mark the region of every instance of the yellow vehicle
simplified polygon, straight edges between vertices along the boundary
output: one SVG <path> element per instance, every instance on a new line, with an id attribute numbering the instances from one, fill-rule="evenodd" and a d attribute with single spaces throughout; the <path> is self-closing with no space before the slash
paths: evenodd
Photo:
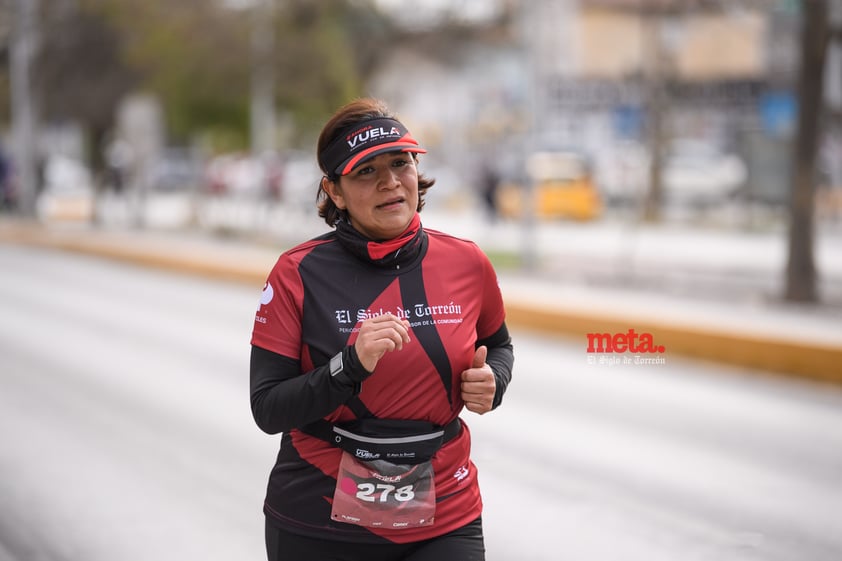
<path id="1" fill-rule="evenodd" d="M 592 176 L 588 161 L 580 154 L 573 152 L 539 152 L 530 156 L 526 163 L 526 170 L 534 188 L 533 208 L 536 217 L 542 219 L 562 218 L 580 220 L 591 220 L 596 218 L 602 213 L 602 201 Z M 501 214 L 508 217 L 522 217 L 525 206 L 524 195 L 527 191 L 523 186 L 514 184 L 504 184 L 500 190 L 498 204 Z"/>

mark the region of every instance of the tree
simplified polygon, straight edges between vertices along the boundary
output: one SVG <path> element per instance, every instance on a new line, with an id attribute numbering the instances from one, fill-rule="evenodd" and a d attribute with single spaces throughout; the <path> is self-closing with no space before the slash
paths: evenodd
<path id="1" fill-rule="evenodd" d="M 19 0 L 13 4 L 12 17 L 14 24 L 11 35 L 10 56 L 11 113 L 13 133 L 15 163 L 18 175 L 19 197 L 19 209 L 25 216 L 34 217 L 36 208 L 36 157 L 35 153 L 37 122 L 38 118 L 34 92 L 32 85 L 33 63 L 38 49 L 37 2 Z"/>
<path id="2" fill-rule="evenodd" d="M 330 0 L 316 3 L 305 0 L 289 0 L 284 3 L 276 28 L 277 46 L 276 73 L 278 80 L 276 98 L 278 106 L 293 116 L 299 129 L 305 131 L 314 131 L 335 108 L 364 91 L 361 61 L 371 43 L 380 43 L 376 35 L 368 37 L 360 35 L 368 21 L 364 15 L 356 12 L 351 3 L 340 0 Z"/>
<path id="3" fill-rule="evenodd" d="M 224 9 L 215 2 L 204 0 L 183 0 L 176 2 L 149 0 L 138 2 L 127 0 L 88 0 L 90 9 L 101 15 L 117 30 L 122 39 L 121 57 L 140 77 L 139 87 L 158 96 L 164 107 L 170 140 L 187 144 L 198 132 L 223 138 L 226 145 L 244 145 L 247 141 L 249 78 L 249 50 L 248 19 L 244 13 Z"/>
<path id="4" fill-rule="evenodd" d="M 252 84 L 252 22 L 248 10 L 235 9 L 221 0 L 143 0 L 53 0 L 41 4 L 37 22 L 43 38 L 33 82 L 33 99 L 43 120 L 80 122 L 90 133 L 93 157 L 101 157 L 101 139 L 113 128 L 116 108 L 126 93 L 139 89 L 158 96 L 164 109 L 169 141 L 184 144 L 199 138 L 209 139 L 211 147 L 223 150 L 245 148 L 249 141 L 249 103 Z M 294 144 L 309 143 L 320 125 L 337 106 L 364 93 L 366 80 L 388 52 L 381 47 L 406 35 L 376 9 L 372 0 L 265 0 L 274 3 L 271 22 L 274 33 L 274 104 L 295 127 Z"/>
<path id="5" fill-rule="evenodd" d="M 182 0 L 176 3 L 165 0 L 90 0 L 118 27 L 124 39 L 124 59 L 141 74 L 144 86 L 163 99 L 169 130 L 177 140 L 185 141 L 199 133 L 220 141 L 220 149 L 243 148 L 248 144 L 252 49 L 252 19 L 248 10 L 227 8 L 222 3 L 205 0 Z M 365 75 L 373 60 L 382 57 L 381 39 L 389 35 L 388 27 L 367 2 L 344 0 L 274 0 L 273 18 L 274 46 L 275 103 L 285 115 L 291 117 L 298 132 L 299 142 L 303 142 L 336 106 L 363 92 Z"/>
<path id="6" fill-rule="evenodd" d="M 661 220 L 663 189 L 662 168 L 666 157 L 665 153 L 669 140 L 670 107 L 672 102 L 669 92 L 669 85 L 676 81 L 662 36 L 663 32 L 662 28 L 666 17 L 687 14 L 692 12 L 703 13 L 714 13 L 723 9 L 718 0 L 629 0 L 622 2 L 614 0 L 592 0 L 592 5 L 602 5 L 614 10 L 638 15 L 645 27 L 644 35 L 645 43 L 645 63 L 641 71 L 646 99 L 645 104 L 646 115 L 647 143 L 651 159 L 649 168 L 648 187 L 643 204 L 643 219 L 647 222 L 656 223 Z"/>
<path id="7" fill-rule="evenodd" d="M 816 271 L 814 257 L 814 200 L 816 177 L 816 160 L 820 135 L 820 120 L 822 109 L 825 59 L 830 36 L 827 5 L 826 0 L 802 0 L 801 63 L 798 90 L 799 117 L 794 150 L 794 171 L 792 182 L 790 209 L 789 251 L 786 273 L 785 299 L 804 303 L 818 301 Z"/>
<path id="8" fill-rule="evenodd" d="M 94 167 L 99 168 L 101 164 L 103 142 L 112 124 L 114 112 L 120 100 L 138 84 L 138 75 L 119 58 L 121 38 L 113 27 L 96 14 L 81 8 L 72 2 L 49 4 L 41 15 L 41 44 L 35 68 L 34 89 L 37 93 L 40 113 L 44 122 L 76 121 L 82 123 L 88 130 Z"/>

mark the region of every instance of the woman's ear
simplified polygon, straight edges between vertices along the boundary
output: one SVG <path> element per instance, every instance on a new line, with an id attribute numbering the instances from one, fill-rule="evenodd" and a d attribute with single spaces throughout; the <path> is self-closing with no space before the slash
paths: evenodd
<path id="1" fill-rule="evenodd" d="M 339 186 L 338 181 L 333 181 L 324 176 L 321 181 L 321 187 L 330 198 L 338 209 L 345 210 L 346 206 Z"/>

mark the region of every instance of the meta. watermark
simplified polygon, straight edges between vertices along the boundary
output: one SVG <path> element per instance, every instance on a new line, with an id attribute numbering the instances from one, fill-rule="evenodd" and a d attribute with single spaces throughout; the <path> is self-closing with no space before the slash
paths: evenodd
<path id="1" fill-rule="evenodd" d="M 638 333 L 632 328 L 626 333 L 587 333 L 588 344 L 587 351 L 588 364 L 598 364 L 611 366 L 623 364 L 628 365 L 658 365 L 667 363 L 664 355 L 666 348 L 662 345 L 656 344 L 652 333 Z"/>

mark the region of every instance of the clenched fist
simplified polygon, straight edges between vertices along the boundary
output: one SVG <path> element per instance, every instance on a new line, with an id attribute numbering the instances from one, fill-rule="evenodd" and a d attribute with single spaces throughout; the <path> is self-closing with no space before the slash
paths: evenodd
<path id="1" fill-rule="evenodd" d="M 410 326 L 407 320 L 399 318 L 390 313 L 371 318 L 362 322 L 359 333 L 354 345 L 358 357 L 363 367 L 369 372 L 373 372 L 378 362 L 386 352 L 399 351 L 410 341 L 409 334 Z"/>

